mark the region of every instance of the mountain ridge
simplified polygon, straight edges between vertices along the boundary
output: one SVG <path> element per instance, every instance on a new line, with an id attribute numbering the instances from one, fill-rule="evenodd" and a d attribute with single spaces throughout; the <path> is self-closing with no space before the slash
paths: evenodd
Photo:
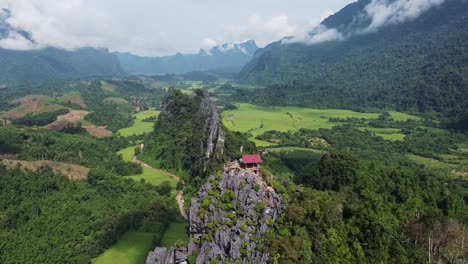
<path id="1" fill-rule="evenodd" d="M 10 49 L 0 46 L 0 66 L 0 83 L 12 83 L 42 81 L 47 81 L 57 79 L 72 79 L 85 78 L 99 76 L 120 76 L 125 74 L 116 55 L 110 53 L 108 49 L 86 47 L 74 50 L 69 50 L 53 47 L 46 47 L 36 48 L 33 36 L 28 32 L 11 26 L 8 21 L 11 16 L 10 10 L 6 9 L 2 9 L 0 13 L 0 41 L 11 39 L 22 39 L 32 45 L 25 50 L 17 49 Z"/>
<path id="2" fill-rule="evenodd" d="M 188 54 L 176 53 L 175 55 L 158 57 L 151 57 L 139 56 L 128 53 L 122 53 L 116 52 L 114 53 L 120 60 L 126 72 L 134 74 L 179 74 L 196 71 L 210 71 L 233 72 L 237 72 L 251 59 L 258 48 L 254 40 L 249 40 L 239 44 L 228 43 L 217 46 L 210 49 L 202 49 L 196 54 Z"/>

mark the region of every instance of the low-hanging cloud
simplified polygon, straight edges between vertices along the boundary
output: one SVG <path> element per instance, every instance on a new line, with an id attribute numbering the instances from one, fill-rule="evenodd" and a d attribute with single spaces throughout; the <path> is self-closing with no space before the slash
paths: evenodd
<path id="1" fill-rule="evenodd" d="M 273 41 L 278 40 L 286 36 L 292 36 L 298 33 L 298 28 L 296 25 L 292 24 L 289 18 L 286 14 L 279 14 L 281 15 L 274 16 L 270 18 L 266 18 L 256 15 L 251 16 L 246 23 L 235 25 L 230 25 L 223 36 L 220 36 L 224 39 L 231 39 L 235 42 L 241 42 L 249 39 L 253 39 L 261 46 L 267 45 Z"/>
<path id="2" fill-rule="evenodd" d="M 435 6 L 441 5 L 446 0 L 399 0 L 395 1 L 383 0 L 373 0 L 365 9 L 366 15 L 370 18 L 371 22 L 369 26 L 362 31 L 365 32 L 373 32 L 387 25 L 398 24 L 413 20 L 419 17 L 423 13 Z"/>
<path id="3" fill-rule="evenodd" d="M 98 0 L 0 0 L 0 8 L 4 7 L 11 10 L 11 16 L 8 20 L 8 25 L 17 30 L 30 33 L 30 37 L 25 37 L 21 34 L 11 33 L 10 35 L 0 32 L 0 48 L 17 49 L 38 49 L 46 47 L 56 47 L 70 50 L 86 47 L 108 48 L 113 51 L 130 52 L 140 55 L 156 56 L 173 54 L 177 52 L 190 53 L 198 51 L 200 47 L 206 48 L 224 43 L 237 42 L 253 39 L 261 46 L 278 40 L 285 36 L 300 34 L 307 29 L 310 18 L 316 17 L 325 10 L 337 10 L 353 0 L 329 0 L 325 2 L 305 0 L 268 0 L 246 0 L 230 1 L 208 0 Z"/>
<path id="4" fill-rule="evenodd" d="M 373 33 L 386 26 L 399 24 L 417 19 L 422 14 L 432 8 L 443 4 L 445 0 L 372 0 L 364 9 L 363 11 L 354 17 L 354 23 L 358 24 L 362 22 L 367 24 L 366 26 L 351 32 L 342 32 L 335 28 L 328 28 L 321 24 L 317 25 L 305 35 L 293 38 L 283 42 L 285 43 L 298 42 L 309 44 L 311 45 L 329 41 L 337 41 L 344 40 L 355 35 Z"/>

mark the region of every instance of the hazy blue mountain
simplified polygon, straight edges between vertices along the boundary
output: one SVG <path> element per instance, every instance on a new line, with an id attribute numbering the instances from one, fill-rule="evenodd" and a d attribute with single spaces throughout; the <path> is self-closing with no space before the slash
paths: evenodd
<path id="1" fill-rule="evenodd" d="M 134 74 L 177 74 L 195 71 L 206 71 L 237 72 L 250 60 L 258 48 L 255 42 L 251 40 L 238 44 L 225 44 L 211 48 L 210 50 L 201 49 L 198 54 L 184 54 L 178 53 L 172 56 L 156 57 L 144 57 L 138 56 L 128 53 L 116 53 L 125 71 Z"/>
<path id="2" fill-rule="evenodd" d="M 41 81 L 57 79 L 62 79 L 79 78 L 97 76 L 112 76 L 125 74 L 117 57 L 106 49 L 84 48 L 73 51 L 69 51 L 51 47 L 49 48 L 34 50 L 13 50 L 0 48 L 0 83 L 7 83 L 37 81 Z M 0 39 L 7 38 L 11 34 L 19 34 L 32 43 L 34 42 L 29 33 L 24 31 L 12 28 L 6 21 L 10 15 L 9 10 L 3 9 L 0 13 Z"/>

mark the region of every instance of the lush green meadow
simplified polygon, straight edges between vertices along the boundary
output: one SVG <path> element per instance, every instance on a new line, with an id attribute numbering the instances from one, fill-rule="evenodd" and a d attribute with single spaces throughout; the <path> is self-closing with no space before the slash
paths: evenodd
<path id="1" fill-rule="evenodd" d="M 126 176 L 126 178 L 132 179 L 136 181 L 141 181 L 143 179 L 148 183 L 155 185 L 159 185 L 166 181 L 170 182 L 171 186 L 175 187 L 178 181 L 173 177 L 170 176 L 167 172 L 143 165 L 142 164 L 143 173 L 139 175 Z M 118 152 L 119 155 L 120 153 L 125 161 L 133 161 L 135 147 L 128 147 Z"/>
<path id="2" fill-rule="evenodd" d="M 269 130 L 274 130 L 283 132 L 300 130 L 302 128 L 312 129 L 331 128 L 335 126 L 346 124 L 342 122 L 330 122 L 329 119 L 334 118 L 344 119 L 351 118 L 363 118 L 369 120 L 378 118 L 380 113 L 361 113 L 348 110 L 332 109 L 315 109 L 292 107 L 264 107 L 247 104 L 237 104 L 238 109 L 223 112 L 223 121 L 226 126 L 234 131 L 247 132 L 251 133 L 253 136 L 252 140 L 254 140 L 258 146 L 270 146 L 270 143 L 254 139 L 256 136 L 260 135 Z M 368 128 L 374 130 L 376 134 L 390 140 L 402 140 L 405 136 L 397 129 L 382 129 Z M 396 121 L 405 121 L 409 119 L 419 120 L 419 117 L 397 112 L 389 112 Z"/>
<path id="3" fill-rule="evenodd" d="M 187 224 L 185 223 L 176 223 L 174 221 L 166 231 L 164 235 L 161 243 L 163 247 L 169 247 L 167 248 L 173 247 L 175 243 L 179 241 L 184 242 L 188 242 L 189 238 L 186 232 Z"/>
<path id="4" fill-rule="evenodd" d="M 366 131 L 366 130 L 370 131 L 383 138 L 386 140 L 395 141 L 404 141 L 405 137 L 405 135 L 401 133 L 401 130 L 396 128 L 383 128 L 363 127 L 358 127 L 357 129 L 361 130 L 362 131 Z"/>
<path id="5" fill-rule="evenodd" d="M 94 264 L 112 264 L 116 263 L 121 264 L 139 264 L 144 263 L 148 254 L 152 247 L 153 235 L 152 233 L 138 232 L 127 232 L 117 243 L 94 260 L 93 261 Z"/>
<path id="6" fill-rule="evenodd" d="M 134 125 L 132 127 L 120 129 L 118 132 L 121 136 L 128 137 L 134 135 L 140 135 L 151 132 L 153 129 L 154 123 L 152 122 L 144 122 L 145 119 L 158 116 L 160 112 L 155 110 L 148 110 L 136 114 L 134 115 L 135 119 Z"/>
<path id="7" fill-rule="evenodd" d="M 432 169 L 453 169 L 454 167 L 453 165 L 443 162 L 433 159 L 420 156 L 412 154 L 408 154 L 407 157 L 411 160 L 417 163 L 422 164 Z"/>

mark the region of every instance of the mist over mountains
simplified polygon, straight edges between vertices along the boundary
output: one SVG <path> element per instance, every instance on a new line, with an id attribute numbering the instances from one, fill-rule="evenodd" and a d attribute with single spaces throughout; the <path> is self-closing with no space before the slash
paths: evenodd
<path id="1" fill-rule="evenodd" d="M 58 79 L 72 79 L 99 76 L 109 77 L 130 74 L 176 74 L 199 71 L 238 72 L 251 59 L 258 48 L 255 42 L 251 40 L 238 44 L 224 44 L 208 49 L 200 49 L 199 54 L 184 54 L 178 53 L 172 56 L 158 57 L 142 57 L 127 53 L 111 53 L 108 49 L 102 48 L 85 47 L 73 50 L 67 50 L 60 48 L 39 45 L 30 33 L 14 27 L 9 22 L 12 13 L 7 9 L 2 9 L 0 16 L 0 66 L 0 83 L 9 83 L 35 81 L 44 81 Z"/>
<path id="2" fill-rule="evenodd" d="M 459 115 L 461 119 L 466 114 L 468 93 L 468 74 L 466 70 L 468 65 L 468 2 L 461 0 L 447 0 L 442 4 L 433 6 L 419 16 L 398 24 L 393 23 L 383 26 L 376 32 L 357 34 L 373 23 L 369 21 L 365 23 L 355 23 L 368 6 L 369 0 L 361 0 L 345 8 L 341 11 L 325 20 L 322 24 L 334 29 L 343 35 L 347 32 L 353 32 L 350 37 L 339 40 L 319 42 L 313 45 L 302 42 L 288 43 L 274 43 L 258 51 L 254 59 L 245 66 L 239 76 L 245 82 L 267 85 L 277 85 L 275 94 L 272 90 L 256 93 L 257 99 L 265 104 L 277 102 L 277 98 L 283 98 L 282 104 L 316 107 L 390 107 L 403 111 L 436 112 L 452 117 Z"/>
<path id="3" fill-rule="evenodd" d="M 232 44 L 232 43 L 216 46 L 208 50 L 201 48 L 198 54 L 184 54 L 178 53 L 172 56 L 156 57 L 144 57 L 138 56 L 128 53 L 116 53 L 125 71 L 131 74 L 164 74 L 168 73 L 175 74 L 185 73 L 195 71 L 209 71 L 236 72 L 240 71 L 245 64 L 250 61 L 254 54 L 259 49 L 253 39 L 239 44 Z"/>

